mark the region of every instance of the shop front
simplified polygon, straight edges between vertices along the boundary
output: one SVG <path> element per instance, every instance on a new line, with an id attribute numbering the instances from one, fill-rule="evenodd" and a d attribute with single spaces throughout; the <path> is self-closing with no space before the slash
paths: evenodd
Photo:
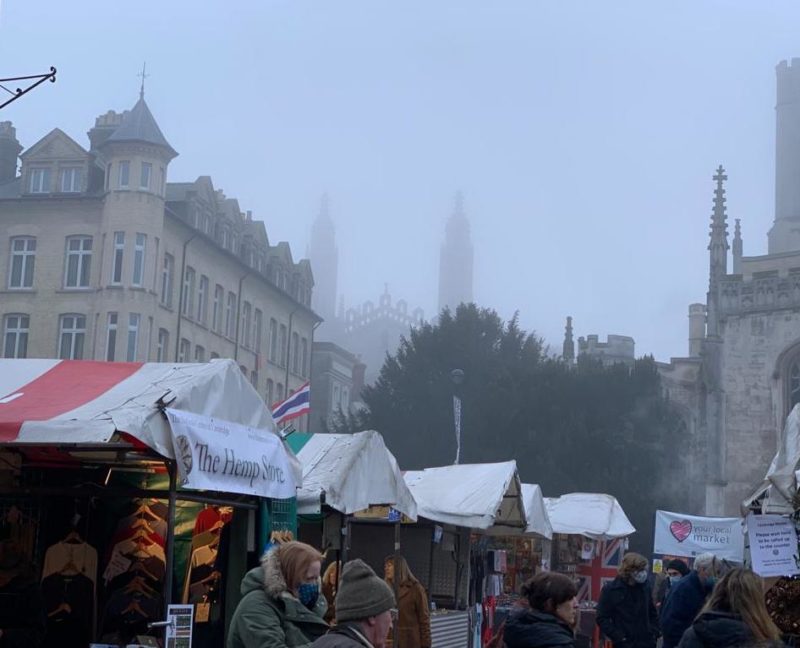
<path id="1" fill-rule="evenodd" d="M 150 645 L 179 631 L 175 626 L 161 627 L 170 605 L 181 605 L 191 621 L 180 629 L 193 646 L 223 646 L 226 621 L 238 602 L 240 580 L 257 553 L 257 509 L 262 498 L 292 496 L 300 467 L 274 431 L 269 410 L 232 361 L 217 360 L 202 365 L 41 360 L 0 360 L 0 545 L 17 559 L 15 574 L 25 574 L 32 633 L 44 635 L 44 647 Z M 2 590 L 3 601 L 20 600 Z M 258 456 L 258 470 L 246 461 Z"/>

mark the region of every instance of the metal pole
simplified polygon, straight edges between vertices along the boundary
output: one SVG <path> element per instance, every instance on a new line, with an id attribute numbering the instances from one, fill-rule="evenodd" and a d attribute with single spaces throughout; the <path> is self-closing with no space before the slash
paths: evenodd
<path id="1" fill-rule="evenodd" d="M 393 566 L 393 578 L 392 582 L 396 605 L 399 603 L 398 564 L 398 554 L 400 550 L 400 522 L 395 522 L 394 527 L 394 551 L 392 560 Z M 398 621 L 392 624 L 392 646 L 395 648 L 404 648 L 398 644 L 398 628 L 399 618 Z"/>
<path id="2" fill-rule="evenodd" d="M 177 467 L 175 461 L 165 461 L 169 476 L 169 489 L 167 529 L 167 533 L 165 555 L 166 568 L 164 590 L 164 618 L 167 618 L 168 607 L 171 602 L 173 585 L 175 520 L 177 493 Z"/>

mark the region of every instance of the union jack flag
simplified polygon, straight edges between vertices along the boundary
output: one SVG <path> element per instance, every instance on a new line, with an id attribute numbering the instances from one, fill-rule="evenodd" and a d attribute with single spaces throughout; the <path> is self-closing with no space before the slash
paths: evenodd
<path id="1" fill-rule="evenodd" d="M 596 542 L 594 556 L 591 560 L 578 565 L 576 571 L 576 576 L 578 583 L 578 602 L 589 601 L 597 603 L 603 586 L 616 577 L 624 552 L 624 538 Z"/>

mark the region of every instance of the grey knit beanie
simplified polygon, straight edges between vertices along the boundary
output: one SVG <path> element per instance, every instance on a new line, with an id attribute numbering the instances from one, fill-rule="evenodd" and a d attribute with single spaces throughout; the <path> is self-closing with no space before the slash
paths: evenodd
<path id="1" fill-rule="evenodd" d="M 363 620 L 380 614 L 395 607 L 396 603 L 393 591 L 387 583 L 376 575 L 374 571 L 359 558 L 346 563 L 343 568 L 338 592 L 335 601 L 335 615 L 337 623 Z"/>

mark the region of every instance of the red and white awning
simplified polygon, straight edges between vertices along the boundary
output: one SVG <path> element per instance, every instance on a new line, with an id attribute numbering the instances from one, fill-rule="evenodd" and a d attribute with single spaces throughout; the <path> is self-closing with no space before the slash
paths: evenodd
<path id="1" fill-rule="evenodd" d="M 116 434 L 124 434 L 166 457 L 174 458 L 168 423 L 160 412 L 160 404 L 168 403 L 177 409 L 276 432 L 269 409 L 232 360 L 216 360 L 202 364 L 135 363 L 30 359 L 26 360 L 0 359 L 0 444 L 95 444 L 109 442 Z"/>

